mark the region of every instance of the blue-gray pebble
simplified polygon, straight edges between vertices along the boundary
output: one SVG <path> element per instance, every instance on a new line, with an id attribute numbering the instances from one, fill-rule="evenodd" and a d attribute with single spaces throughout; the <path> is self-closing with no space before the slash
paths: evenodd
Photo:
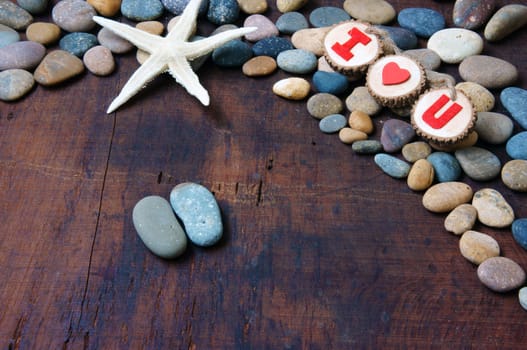
<path id="1" fill-rule="evenodd" d="M 506 151 L 509 156 L 514 159 L 520 159 L 527 160 L 527 131 L 523 131 L 515 135 L 508 140 L 506 146 Z"/>
<path id="2" fill-rule="evenodd" d="M 385 173 L 394 178 L 405 178 L 407 177 L 411 167 L 408 163 L 393 156 L 385 153 L 380 153 L 375 155 L 374 161 L 381 170 Z"/>
<path id="3" fill-rule="evenodd" d="M 182 221 L 188 238 L 195 244 L 201 246 L 211 246 L 218 242 L 222 237 L 223 231 L 220 209 L 212 193 L 205 187 L 196 183 L 187 182 L 178 185 L 173 188 L 170 194 L 170 203 L 176 214 Z"/>
<path id="4" fill-rule="evenodd" d="M 346 117 L 340 114 L 331 114 L 321 119 L 319 123 L 319 127 L 322 132 L 327 133 L 333 133 L 337 132 L 343 128 L 347 125 L 347 121 Z"/>
<path id="5" fill-rule="evenodd" d="M 33 22 L 33 16 L 28 12 L 13 2 L 4 0 L 0 1 L 0 24 L 3 24 L 16 30 L 22 30 L 26 28 L 30 24 Z"/>
<path id="6" fill-rule="evenodd" d="M 471 147 L 463 148 L 455 151 L 455 156 L 464 172 L 470 178 L 477 181 L 487 181 L 492 179 L 499 175 L 501 168 L 501 162 L 495 154 L 488 150 L 480 147 L 473 146 Z"/>
<path id="7" fill-rule="evenodd" d="M 65 35 L 59 42 L 59 47 L 63 50 L 68 52 L 78 57 L 82 57 L 86 51 L 98 44 L 97 38 L 94 34 L 81 32 L 76 32 Z"/>
<path id="8" fill-rule="evenodd" d="M 329 93 L 334 95 L 338 95 L 342 94 L 348 90 L 349 85 L 349 81 L 346 76 L 342 74 L 337 72 L 332 72 L 318 71 L 314 73 L 312 81 L 315 88 L 318 92 L 322 92 Z"/>
<path id="9" fill-rule="evenodd" d="M 516 219 L 513 223 L 511 229 L 512 227 L 512 233 L 514 238 L 519 245 L 525 249 L 527 249 L 527 218 L 523 218 L 521 219 Z"/>
<path id="10" fill-rule="evenodd" d="M 166 10 L 177 16 L 177 15 L 181 15 L 183 11 L 186 7 L 190 1 L 191 0 L 161 0 L 162 3 Z M 206 14 L 208 8 L 209 2 L 208 0 L 202 0 L 202 3 L 200 4 L 199 13 L 200 16 Z"/>
<path id="11" fill-rule="evenodd" d="M 293 45 L 290 41 L 285 38 L 279 37 L 270 37 L 266 38 L 260 40 L 253 45 L 252 49 L 255 56 L 268 56 L 272 57 L 276 59 L 279 53 L 283 51 L 295 49 Z"/>
<path id="12" fill-rule="evenodd" d="M 344 10 L 341 8 L 329 6 L 322 6 L 324 7 L 319 7 L 312 11 L 309 16 L 309 21 L 313 27 L 317 27 L 317 28 L 330 26 L 341 22 L 346 21 L 351 19 L 350 15 Z"/>
<path id="13" fill-rule="evenodd" d="M 209 21 L 217 25 L 230 24 L 236 22 L 239 16 L 240 9 L 237 0 L 209 0 L 209 6 L 207 14 L 207 17 Z"/>
<path id="14" fill-rule="evenodd" d="M 301 49 L 293 49 L 280 52 L 277 57 L 277 66 L 284 71 L 295 74 L 305 74 L 313 72 L 317 67 L 318 62 L 317 58 L 315 54 L 309 51 Z"/>
<path id="15" fill-rule="evenodd" d="M 215 64 L 221 67 L 240 67 L 252 57 L 253 53 L 251 47 L 247 44 L 240 40 L 236 39 L 230 41 L 218 48 L 213 51 L 212 55 L 212 59 Z"/>
<path id="16" fill-rule="evenodd" d="M 428 38 L 438 31 L 445 28 L 445 20 L 443 15 L 437 11 L 426 8 L 406 8 L 399 12 L 397 19 L 400 26 L 413 32 L 418 36 L 425 38 Z"/>
<path id="17" fill-rule="evenodd" d="M 158 18 L 162 15 L 164 11 L 164 7 L 160 0 L 123 0 L 121 4 L 121 13 L 126 17 L 135 21 L 144 21 L 153 20 Z"/>
<path id="18" fill-rule="evenodd" d="M 387 32 L 391 40 L 393 40 L 396 45 L 402 50 L 407 50 L 416 48 L 418 44 L 418 40 L 417 37 L 413 31 L 404 28 L 387 26 L 383 25 L 377 25 L 378 28 Z"/>
<path id="19" fill-rule="evenodd" d="M 19 41 L 20 40 L 20 36 L 17 31 L 5 25 L 1 24 L 0 25 L 0 48 Z"/>
<path id="20" fill-rule="evenodd" d="M 427 157 L 427 160 L 432 164 L 437 182 L 448 182 L 455 181 L 461 177 L 462 171 L 460 164 L 454 156 L 448 153 L 444 152 L 434 152 Z"/>
<path id="21" fill-rule="evenodd" d="M 17 0 L 18 5 L 27 11 L 32 14 L 39 14 L 43 12 L 47 9 L 48 5 L 48 0 Z"/>
<path id="22" fill-rule="evenodd" d="M 308 22 L 304 15 L 298 12 L 287 12 L 280 16 L 277 20 L 275 24 L 280 33 L 285 34 L 292 34 L 299 30 L 308 28 L 309 26 Z"/>
<path id="23" fill-rule="evenodd" d="M 514 120 L 520 124 L 524 129 L 527 129 L 527 90 L 522 89 L 517 87 L 510 87 L 503 89 L 500 95 L 500 99 L 503 105 L 509 112 Z"/>
<path id="24" fill-rule="evenodd" d="M 355 153 L 362 154 L 376 154 L 383 151 L 383 147 L 380 141 L 376 140 L 361 140 L 354 142 L 352 145 L 352 149 Z"/>

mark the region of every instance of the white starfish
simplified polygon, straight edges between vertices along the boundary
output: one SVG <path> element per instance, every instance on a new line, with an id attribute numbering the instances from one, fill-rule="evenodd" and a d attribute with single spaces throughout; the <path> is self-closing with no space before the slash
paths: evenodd
<path id="1" fill-rule="evenodd" d="M 190 0 L 179 20 L 169 33 L 164 37 L 157 36 L 118 22 L 97 16 L 92 17 L 95 22 L 134 44 L 138 48 L 149 53 L 150 57 L 137 69 L 108 108 L 107 113 L 113 112 L 132 97 L 150 81 L 158 75 L 167 71 L 192 95 L 196 97 L 202 104 L 208 106 L 210 102 L 210 98 L 206 89 L 201 85 L 197 76 L 188 62 L 206 54 L 229 41 L 240 37 L 257 29 L 253 27 L 240 28 L 226 31 L 198 41 L 187 42 L 196 23 L 201 0 Z"/>

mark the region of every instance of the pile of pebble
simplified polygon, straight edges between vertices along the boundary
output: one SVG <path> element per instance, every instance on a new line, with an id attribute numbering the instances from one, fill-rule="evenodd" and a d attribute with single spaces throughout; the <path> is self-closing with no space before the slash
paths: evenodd
<path id="1" fill-rule="evenodd" d="M 342 8 L 328 6 L 316 8 L 307 16 L 299 12 L 308 0 L 276 0 L 276 6 L 282 14 L 274 23 L 263 15 L 268 9 L 267 0 L 204 0 L 200 14 L 219 27 L 213 34 L 230 28 L 244 16 L 243 25 L 258 27 L 256 31 L 239 40 L 234 40 L 215 50 L 210 55 L 212 62 L 221 67 L 239 67 L 247 77 L 269 76 L 279 68 L 294 76 L 275 82 L 273 92 L 278 96 L 292 100 L 307 100 L 307 113 L 319 121 L 320 131 L 335 134 L 356 153 L 374 155 L 374 163 L 389 176 L 406 180 L 411 190 L 423 192 L 423 206 L 431 212 L 447 213 L 445 229 L 460 237 L 459 246 L 462 255 L 477 266 L 478 279 L 489 288 L 500 293 L 517 289 L 525 285 L 526 273 L 517 263 L 500 255 L 499 244 L 490 235 L 472 230 L 476 220 L 489 227 L 511 227 L 514 239 L 527 250 L 527 218 L 515 218 L 514 211 L 503 196 L 494 189 L 485 188 L 474 193 L 470 185 L 458 181 L 464 174 L 474 181 L 488 181 L 500 176 L 506 187 L 518 192 L 527 192 L 527 131 L 513 135 L 515 121 L 522 129 L 527 129 L 527 90 L 513 86 L 518 78 L 517 68 L 509 62 L 482 54 L 485 41 L 501 41 L 527 23 L 527 6 L 514 4 L 497 9 L 493 0 L 456 0 L 452 16 L 456 28 L 445 28 L 445 19 L 441 13 L 425 8 L 408 8 L 397 13 L 386 0 L 344 0 Z M 48 9 L 48 0 L 19 0 L 17 5 L 10 1 L 0 0 L 0 99 L 7 101 L 19 99 L 31 90 L 35 81 L 43 85 L 55 85 L 82 73 L 85 67 L 95 75 L 110 75 L 115 67 L 113 55 L 129 52 L 133 46 L 105 29 L 98 30 L 91 18 L 95 15 L 114 16 L 118 14 L 138 22 L 137 26 L 160 36 L 165 30 L 164 25 L 156 20 L 166 11 L 179 16 L 189 0 L 62 0 L 52 7 L 53 23 L 33 22 L 33 16 Z M 324 59 L 323 38 L 332 25 L 350 19 L 368 22 L 386 32 L 403 53 L 416 59 L 426 68 L 430 86 L 439 86 L 449 81 L 468 96 L 476 109 L 478 118 L 474 131 L 463 142 L 453 145 L 437 144 L 418 139 L 408 119 L 410 110 L 391 110 L 399 117 L 383 122 L 380 140 L 369 139 L 374 131 L 373 118 L 384 110 L 364 86 L 355 86 L 349 94 L 352 83 L 361 84 L 362 76 L 347 76 L 334 71 Z M 150 196 L 140 201 L 134 209 L 134 224 L 145 245 L 159 256 L 170 258 L 179 256 L 186 247 L 186 237 L 173 212 L 183 221 L 189 237 L 195 244 L 207 246 L 219 241 L 221 220 L 217 203 L 213 212 L 215 228 L 205 241 L 194 239 L 192 219 L 215 198 L 209 193 L 182 212 L 171 196 L 171 205 L 162 197 Z M 505 145 L 509 160 L 503 165 L 496 155 L 476 143 L 480 140 L 491 145 Z M 453 77 L 436 71 L 442 63 L 459 64 L 459 74 L 464 81 L 457 84 Z M 510 115 L 493 112 L 495 99 L 491 90 L 501 89 L 500 100 Z M 527 309 L 527 286 L 519 292 L 521 306 Z M 419 38 L 427 39 L 426 48 L 418 48 Z M 205 57 L 192 65 L 196 69 L 209 58 Z M 137 51 L 137 59 L 142 62 L 145 53 Z M 27 40 L 22 41 L 19 32 L 24 30 Z M 50 50 L 58 41 L 60 49 Z"/>

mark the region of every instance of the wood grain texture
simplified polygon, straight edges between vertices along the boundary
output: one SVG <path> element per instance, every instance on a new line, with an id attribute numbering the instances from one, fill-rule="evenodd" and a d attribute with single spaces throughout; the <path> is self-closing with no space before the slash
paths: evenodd
<path id="1" fill-rule="evenodd" d="M 519 305 L 516 293 L 496 294 L 485 288 L 477 279 L 476 268 L 459 254 L 458 239 L 443 229 L 444 215 L 430 214 L 421 205 L 421 194 L 410 191 L 404 182 L 389 178 L 374 165 L 372 157 L 356 155 L 335 136 L 320 133 L 317 121 L 308 115 L 304 102 L 288 102 L 271 94 L 272 83 L 288 75 L 282 71 L 265 78 L 246 78 L 238 69 L 220 69 L 209 63 L 200 70 L 200 79 L 212 96 L 210 108 L 203 107 L 168 76 L 161 76 L 117 112 L 107 116 L 104 111 L 137 66 L 133 53 L 118 58 L 117 72 L 106 79 L 87 74 L 56 88 L 38 87 L 18 103 L 0 103 L 0 216 L 3 226 L 0 235 L 0 347 L 11 349 L 256 349 L 461 348 L 522 348 L 527 340 L 525 329 L 527 314 Z M 226 234 L 219 245 L 206 249 L 193 246 L 178 260 L 166 261 L 149 254 L 133 229 L 131 214 L 134 204 L 145 195 L 157 194 L 167 198 L 173 186 L 185 180 L 202 183 L 214 192 L 222 212 Z M 512 61 L 520 71 L 519 87 L 527 88 L 526 29 L 497 44 L 485 43 L 485 53 Z M 527 253 L 515 243 L 509 229 L 490 229 L 478 224 L 475 229 L 492 235 L 500 243 L 503 254 L 527 268 Z M 526 194 L 513 193 L 498 180 L 481 184 L 464 178 L 475 190 L 492 186 L 505 196 L 519 217 L 527 217 Z M 391 1 L 396 10 L 423 5 L 442 11 L 450 25 L 453 2 L 399 1 Z M 302 11 L 307 14 L 320 5 L 342 5 L 338 2 L 316 0 Z M 375 118 L 377 140 L 384 120 L 394 116 L 387 111 Z M 503 147 L 484 146 L 494 151 L 503 162 L 508 159 Z M 459 77 L 456 66 L 444 65 L 441 70 Z M 269 1 L 271 19 L 279 17 L 274 3 Z M 213 28 L 204 22 L 200 30 L 207 35 Z M 495 111 L 504 111 L 498 101 Z"/>

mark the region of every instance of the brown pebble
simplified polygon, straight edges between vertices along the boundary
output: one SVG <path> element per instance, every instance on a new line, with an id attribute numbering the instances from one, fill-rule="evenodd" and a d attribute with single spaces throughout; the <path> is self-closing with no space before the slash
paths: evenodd
<path id="1" fill-rule="evenodd" d="M 402 150 L 402 154 L 405 159 L 409 162 L 413 163 L 421 159 L 426 159 L 431 153 L 431 148 L 429 144 L 425 142 L 421 141 L 412 142 L 407 144 L 403 146 Z"/>
<path id="2" fill-rule="evenodd" d="M 111 17 L 115 15 L 119 12 L 121 5 L 121 0 L 86 0 L 98 13 L 102 15 L 107 17 Z"/>
<path id="3" fill-rule="evenodd" d="M 368 135 L 372 133 L 374 129 L 373 121 L 369 115 L 361 111 L 352 111 L 348 119 L 348 123 L 351 128 L 356 130 L 361 131 Z"/>
<path id="4" fill-rule="evenodd" d="M 480 281 L 488 288 L 496 292 L 507 292 L 519 288 L 525 283 L 526 275 L 522 267 L 514 261 L 505 257 L 493 257 L 486 260 L 480 264 L 477 270 L 477 274 Z"/>
<path id="5" fill-rule="evenodd" d="M 343 128 L 339 131 L 339 138 L 343 143 L 347 144 L 351 144 L 357 141 L 365 140 L 369 137 L 368 136 L 367 134 L 361 131 L 352 129 L 347 127 Z"/>
<path id="6" fill-rule="evenodd" d="M 480 232 L 469 230 L 462 235 L 459 242 L 459 248 L 462 255 L 468 260 L 474 264 L 478 265 L 480 264 L 489 258 L 499 256 L 500 252 L 500 248 L 498 242 L 491 236 Z"/>
<path id="7" fill-rule="evenodd" d="M 422 200 L 423 205 L 428 211 L 439 213 L 449 212 L 459 205 L 469 202 L 472 198 L 473 194 L 473 190 L 468 184 L 461 182 L 443 182 L 430 187 L 424 194 Z"/>
<path id="8" fill-rule="evenodd" d="M 136 28 L 154 35 L 160 35 L 162 34 L 164 30 L 164 24 L 158 21 L 144 21 L 136 24 Z"/>
<path id="9" fill-rule="evenodd" d="M 477 131 L 472 131 L 462 140 L 458 142 L 451 144 L 446 144 L 438 143 L 430 141 L 429 144 L 434 150 L 446 152 L 452 152 L 457 150 L 466 148 L 474 146 L 477 142 L 479 137 Z"/>
<path id="10" fill-rule="evenodd" d="M 238 4 L 240 8 L 240 10 L 247 14 L 259 14 L 263 13 L 268 10 L 268 5 L 267 0 L 238 0 Z"/>
<path id="11" fill-rule="evenodd" d="M 87 69 L 92 73 L 99 76 L 106 76 L 110 74 L 114 71 L 115 67 L 115 63 L 114 58 L 110 49 L 100 45 L 93 47 L 86 52 L 83 57 L 83 61 Z"/>
<path id="12" fill-rule="evenodd" d="M 444 222 L 444 226 L 446 230 L 456 235 L 460 235 L 467 231 L 472 229 L 476 221 L 477 217 L 477 209 L 470 204 L 466 203 L 458 206 L 451 211 L 446 218 Z"/>
<path id="13" fill-rule="evenodd" d="M 43 45 L 50 45 L 56 42 L 60 39 L 61 30 L 57 25 L 53 23 L 43 22 L 36 22 L 31 24 L 30 24 L 26 30 L 26 36 L 28 40 L 32 41 L 37 42 Z"/>
<path id="14" fill-rule="evenodd" d="M 340 98 L 334 95 L 327 93 L 317 93 L 309 98 L 307 102 L 307 109 L 310 115 L 318 119 L 321 119 L 331 114 L 336 114 L 340 113 L 343 109 L 343 104 Z"/>
<path id="15" fill-rule="evenodd" d="M 410 189 L 414 191 L 422 191 L 428 189 L 432 184 L 434 180 L 434 169 L 431 163 L 424 159 L 418 159 L 412 166 L 408 175 L 407 180 L 407 184 Z"/>
<path id="16" fill-rule="evenodd" d="M 50 86 L 58 84 L 73 77 L 78 75 L 84 71 L 84 64 L 78 57 L 63 50 L 55 50 L 46 55 L 34 72 L 34 77 L 37 82 L 38 83 L 45 86 Z"/>
<path id="17" fill-rule="evenodd" d="M 258 56 L 252 58 L 245 63 L 242 67 L 242 71 L 246 76 L 253 77 L 264 76 L 272 74 L 277 68 L 277 64 L 274 58 L 267 56 Z"/>

